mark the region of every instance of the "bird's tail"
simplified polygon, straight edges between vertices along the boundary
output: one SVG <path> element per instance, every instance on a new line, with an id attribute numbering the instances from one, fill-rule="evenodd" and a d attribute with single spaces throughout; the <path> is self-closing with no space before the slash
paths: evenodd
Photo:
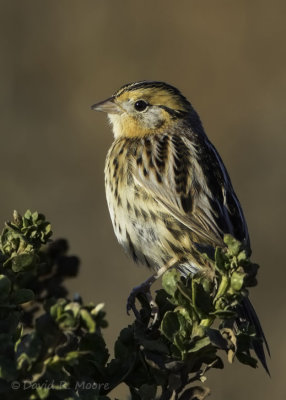
<path id="1" fill-rule="evenodd" d="M 245 297 L 243 300 L 241 306 L 241 314 L 237 322 L 238 328 L 243 321 L 247 321 L 253 326 L 255 330 L 256 336 L 259 340 L 253 340 L 252 346 L 258 358 L 268 374 L 270 375 L 266 360 L 265 351 L 265 347 L 269 356 L 270 356 L 270 352 L 269 347 L 258 317 L 254 308 L 251 303 L 249 298 Z"/>

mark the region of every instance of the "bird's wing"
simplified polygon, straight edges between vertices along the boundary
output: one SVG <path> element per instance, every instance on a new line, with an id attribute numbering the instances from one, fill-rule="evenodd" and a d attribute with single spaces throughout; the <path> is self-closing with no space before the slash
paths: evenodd
<path id="1" fill-rule="evenodd" d="M 238 200 L 234 192 L 227 172 L 217 152 L 205 135 L 196 135 L 192 133 L 181 135 L 160 135 L 143 139 L 142 152 L 134 158 L 133 174 L 138 184 L 142 186 L 167 210 L 179 221 L 192 231 L 202 244 L 215 246 L 222 245 L 222 238 L 225 233 L 230 233 L 239 240 L 245 242 L 246 248 L 250 245 L 245 220 Z"/>

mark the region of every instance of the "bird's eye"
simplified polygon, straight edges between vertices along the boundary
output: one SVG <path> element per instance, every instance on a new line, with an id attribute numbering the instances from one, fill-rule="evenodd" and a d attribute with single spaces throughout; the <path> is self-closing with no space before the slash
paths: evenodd
<path id="1" fill-rule="evenodd" d="M 134 107 L 137 111 L 141 112 L 143 111 L 148 107 L 148 103 L 147 103 L 143 100 L 138 100 L 134 105 Z"/>

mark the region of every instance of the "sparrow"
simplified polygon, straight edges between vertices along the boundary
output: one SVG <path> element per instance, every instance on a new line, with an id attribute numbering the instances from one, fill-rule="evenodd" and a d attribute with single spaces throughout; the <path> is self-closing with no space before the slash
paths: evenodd
<path id="1" fill-rule="evenodd" d="M 203 273 L 206 279 L 214 279 L 214 270 L 203 255 L 205 253 L 212 257 L 217 246 L 224 247 L 223 235 L 230 234 L 241 242 L 246 252 L 250 255 L 251 250 L 248 230 L 242 208 L 233 188 L 229 175 L 219 154 L 206 135 L 199 116 L 185 96 L 175 87 L 163 82 L 153 81 L 140 81 L 124 85 L 109 98 L 92 106 L 93 110 L 106 112 L 113 129 L 114 140 L 108 152 L 105 167 L 105 183 L 107 202 L 115 234 L 119 242 L 136 263 L 142 264 L 153 270 L 154 274 L 142 284 L 133 289 L 128 299 L 127 310 L 132 309 L 137 317 L 135 299 L 138 293 L 145 292 L 150 304 L 154 318 L 157 319 L 157 309 L 150 293 L 151 284 L 170 268 L 175 268 L 185 276 L 193 276 L 198 272 Z M 243 318 L 252 323 L 261 342 L 255 350 L 264 367 L 268 372 L 264 351 L 263 342 L 269 352 L 267 342 L 258 318 L 249 298 L 244 298 L 243 303 Z"/>

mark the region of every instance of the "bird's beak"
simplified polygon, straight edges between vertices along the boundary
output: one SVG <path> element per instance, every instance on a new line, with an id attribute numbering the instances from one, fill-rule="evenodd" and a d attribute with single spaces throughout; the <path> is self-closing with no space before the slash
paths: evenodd
<path id="1" fill-rule="evenodd" d="M 112 97 L 109 98 L 91 106 L 91 109 L 97 111 L 105 112 L 109 114 L 120 114 L 124 111 L 115 103 L 115 99 Z"/>

